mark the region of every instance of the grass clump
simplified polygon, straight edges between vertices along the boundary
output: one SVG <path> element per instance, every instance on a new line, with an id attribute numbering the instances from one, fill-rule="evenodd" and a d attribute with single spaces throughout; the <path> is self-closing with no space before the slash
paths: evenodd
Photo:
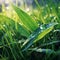
<path id="1" fill-rule="evenodd" d="M 30 15 L 18 7 L 12 4 L 11 7 L 12 5 L 13 11 L 14 9 L 16 16 L 15 14 L 15 18 L 13 17 L 8 17 L 8 16 L 3 14 L 2 12 L 0 15 L 0 60 L 40 60 L 38 59 L 45 60 L 55 60 L 55 59 L 59 60 L 60 59 L 59 55 L 60 57 L 60 46 L 59 48 L 60 44 L 60 37 L 59 39 L 60 33 L 60 16 L 59 18 L 60 14 L 59 5 L 60 4 L 59 2 L 56 6 L 56 4 L 52 4 L 53 2 L 54 1 L 49 2 L 49 0 L 45 2 L 47 3 L 48 3 L 48 4 L 44 6 L 43 6 L 39 5 L 38 1 L 36 0 L 35 0 L 36 6 L 37 9 L 33 10 L 31 14 Z M 44 1 L 43 3 L 44 0 L 42 0 L 43 4 L 44 5 Z M 12 16 L 14 16 L 13 13 Z"/>

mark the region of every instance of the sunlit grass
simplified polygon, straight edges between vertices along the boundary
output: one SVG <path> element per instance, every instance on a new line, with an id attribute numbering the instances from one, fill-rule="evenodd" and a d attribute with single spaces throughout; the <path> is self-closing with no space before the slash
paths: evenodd
<path id="1" fill-rule="evenodd" d="M 53 4 L 53 1 L 48 2 L 50 1 L 48 0 L 46 5 L 44 6 L 40 5 L 37 0 L 35 0 L 36 6 L 34 9 L 32 6 L 28 8 L 27 6 L 27 8 L 23 8 L 24 6 L 21 8 L 20 6 L 19 8 L 16 1 L 16 6 L 12 4 L 12 6 L 10 3 L 10 6 L 6 8 L 5 7 L 3 3 L 2 8 L 2 12 L 0 14 L 0 60 L 29 60 L 33 59 L 40 60 L 38 59 L 45 60 L 50 60 L 48 59 L 52 60 L 55 59 L 56 56 L 59 55 L 60 51 L 59 45 L 60 43 L 60 37 L 59 39 L 60 35 L 60 2 L 57 4 Z M 39 53 L 38 56 L 40 57 L 37 57 L 37 53 Z M 58 60 L 60 59 L 60 57 L 57 57 Z M 42 1 L 43 5 L 44 4 L 43 0 Z M 34 54 L 34 58 L 33 56 Z M 52 54 L 52 58 L 51 56 Z M 43 57 L 44 55 L 44 59 Z M 40 54 L 41 53 L 43 54 Z"/>

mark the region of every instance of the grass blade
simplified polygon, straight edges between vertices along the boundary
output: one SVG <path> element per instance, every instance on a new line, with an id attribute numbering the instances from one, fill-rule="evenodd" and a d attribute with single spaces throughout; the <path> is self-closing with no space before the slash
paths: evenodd
<path id="1" fill-rule="evenodd" d="M 12 6 L 13 8 L 21 20 L 21 22 L 25 25 L 28 30 L 33 31 L 38 27 L 38 25 L 35 20 L 34 20 L 26 13 L 17 7 L 13 5 Z"/>
<path id="2" fill-rule="evenodd" d="M 48 53 L 52 54 L 50 53 L 55 53 L 55 51 L 50 49 L 46 49 L 36 48 L 31 48 L 33 49 L 28 49 L 30 50 L 38 52 Z"/>
<path id="3" fill-rule="evenodd" d="M 5 28 L 8 29 L 9 28 L 10 29 L 16 30 L 17 31 L 22 35 L 28 37 L 30 34 L 30 32 L 24 27 L 18 23 L 16 22 L 12 19 L 8 17 L 1 15 L 0 16 L 0 23 L 4 25 L 3 26 L 7 27 L 8 26 L 8 28 Z M 15 25 L 15 24 L 17 24 L 17 30 Z"/>
<path id="4" fill-rule="evenodd" d="M 34 31 L 26 41 L 26 42 L 23 43 L 22 48 L 23 48 L 22 51 L 24 51 L 28 49 L 32 44 L 37 42 L 38 40 L 42 38 L 53 29 L 53 25 L 54 26 L 58 23 L 49 23 L 51 24 L 46 24 L 42 25 Z"/>

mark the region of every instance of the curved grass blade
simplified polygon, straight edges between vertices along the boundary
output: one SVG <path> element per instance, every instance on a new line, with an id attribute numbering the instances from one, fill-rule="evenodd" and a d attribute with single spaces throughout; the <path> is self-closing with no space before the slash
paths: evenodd
<path id="1" fill-rule="evenodd" d="M 26 42 L 23 43 L 22 47 L 22 51 L 24 51 L 28 49 L 32 44 L 38 42 L 36 41 L 40 41 L 38 40 L 44 37 L 44 36 L 50 32 L 57 23 L 49 23 L 51 24 L 46 24 L 42 25 L 34 31 L 26 41 Z"/>
<path id="2" fill-rule="evenodd" d="M 22 35 L 28 37 L 30 34 L 30 32 L 24 27 L 18 23 L 16 22 L 12 19 L 8 17 L 1 15 L 0 16 L 0 21 L 1 25 L 5 27 L 7 29 L 12 29 L 17 31 Z M 16 28 L 15 24 L 16 26 L 17 24 L 17 30 Z"/>
<path id="3" fill-rule="evenodd" d="M 54 53 L 55 53 L 55 51 L 50 49 L 46 49 L 38 48 L 30 48 L 32 49 L 28 49 L 34 51 L 39 52 L 48 53 L 46 54 L 51 53 L 49 54 Z"/>
<path id="4" fill-rule="evenodd" d="M 46 44 L 41 44 L 40 47 L 47 46 L 54 44 L 60 43 L 60 41 L 52 41 L 54 42 L 44 43 Z"/>
<path id="5" fill-rule="evenodd" d="M 25 25 L 28 30 L 33 31 L 38 27 L 38 25 L 35 20 L 34 20 L 26 13 L 17 7 L 12 4 L 12 6 L 15 11 L 21 20 L 21 22 Z"/>

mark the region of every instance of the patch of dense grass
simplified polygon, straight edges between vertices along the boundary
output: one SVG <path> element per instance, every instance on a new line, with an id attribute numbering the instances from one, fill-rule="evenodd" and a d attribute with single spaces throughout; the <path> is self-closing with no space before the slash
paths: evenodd
<path id="1" fill-rule="evenodd" d="M 39 59 L 44 60 L 60 60 L 60 19 L 59 21 L 60 17 L 60 1 L 58 4 L 54 3 L 53 5 L 53 1 L 48 0 L 47 3 L 47 5 L 43 6 L 40 5 L 37 0 L 35 0 L 35 2 L 37 6 L 35 10 L 33 9 L 31 13 L 30 14 L 30 15 L 18 7 L 12 4 L 11 5 L 12 8 L 15 12 L 14 13 L 8 12 L 12 15 L 7 16 L 6 13 L 6 11 L 0 14 L 0 60 L 41 60 Z M 44 4 L 43 0 L 42 0 L 43 4 Z"/>

